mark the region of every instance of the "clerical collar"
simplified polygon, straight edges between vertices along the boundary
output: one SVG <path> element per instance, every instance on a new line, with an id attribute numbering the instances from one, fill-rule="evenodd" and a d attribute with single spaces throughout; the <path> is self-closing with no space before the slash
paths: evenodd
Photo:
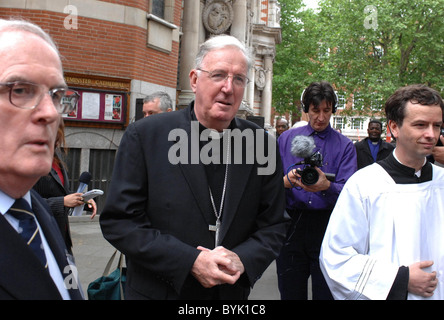
<path id="1" fill-rule="evenodd" d="M 432 180 L 432 165 L 426 160 L 420 172 L 419 176 L 415 170 L 415 169 L 404 165 L 398 160 L 393 151 L 388 157 L 383 160 L 377 162 L 381 165 L 394 180 L 398 184 L 410 184 L 426 182 Z"/>
<path id="2" fill-rule="evenodd" d="M 397 152 L 393 151 L 393 155 L 396 160 L 402 165 L 405 166 L 399 159 L 396 155 L 396 153 Z M 421 169 L 417 171 L 416 170 L 414 174 L 419 178 L 421 175 L 422 167 Z M 423 167 L 426 164 L 427 160 L 428 159 L 424 158 Z"/>
<path id="3" fill-rule="evenodd" d="M 194 110 L 194 101 L 190 109 L 191 115 L 191 120 L 194 121 L 198 121 Z M 233 119 L 230 123 L 229 127 L 226 129 L 232 129 L 236 128 L 235 119 Z M 200 134 L 206 129 L 208 129 L 209 128 L 207 128 L 199 122 L 199 134 Z M 212 133 L 210 137 L 215 138 L 215 137 Z M 219 137 L 222 137 L 222 131 L 220 135 Z M 210 129 L 210 130 L 214 130 L 212 129 Z M 215 129 L 214 131 L 216 131 Z"/>

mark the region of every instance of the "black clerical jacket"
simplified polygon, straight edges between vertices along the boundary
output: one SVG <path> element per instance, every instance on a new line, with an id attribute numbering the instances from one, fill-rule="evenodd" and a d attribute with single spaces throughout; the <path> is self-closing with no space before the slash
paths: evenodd
<path id="1" fill-rule="evenodd" d="M 237 253 L 245 267 L 245 273 L 235 285 L 224 285 L 211 289 L 204 289 L 189 273 L 200 251 L 196 249 L 198 245 L 214 249 L 214 232 L 209 230 L 209 225 L 215 225 L 215 217 L 210 199 L 206 172 L 203 164 L 192 164 L 193 152 L 191 126 L 193 102 L 187 109 L 152 116 L 135 122 L 128 127 L 122 139 L 116 159 L 112 180 L 104 209 L 100 216 L 102 232 L 107 240 L 126 255 L 128 265 L 127 276 L 127 288 L 129 292 L 137 292 L 139 298 L 164 299 L 246 299 L 251 288 L 278 254 L 283 243 L 286 230 L 285 202 L 282 165 L 276 144 L 270 151 L 274 155 L 275 169 L 271 175 L 258 175 L 258 169 L 261 165 L 255 159 L 254 163 L 231 164 L 229 170 L 220 237 L 222 246 Z M 187 163 L 171 164 L 173 145 L 188 143 Z M 251 122 L 236 118 L 232 125 L 241 130 L 249 128 L 254 132 L 260 128 Z M 262 130 L 258 134 L 269 135 Z M 269 141 L 265 135 L 265 143 Z"/>

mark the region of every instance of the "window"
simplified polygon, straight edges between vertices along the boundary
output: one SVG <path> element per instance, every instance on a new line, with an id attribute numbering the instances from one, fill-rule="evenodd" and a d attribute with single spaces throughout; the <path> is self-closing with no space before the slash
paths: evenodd
<path id="1" fill-rule="evenodd" d="M 97 212 L 99 215 L 103 208 L 105 201 L 107 193 L 108 187 L 110 185 L 114 163 L 116 151 L 114 150 L 91 149 L 90 152 L 89 164 L 89 168 L 92 178 L 92 179 L 89 185 L 89 189 L 99 189 L 104 191 L 104 195 L 97 197 L 94 199 L 97 205 Z"/>
<path id="2" fill-rule="evenodd" d="M 174 7 L 175 3 L 174 0 L 149 0 L 150 7 L 150 11 L 147 15 L 148 24 L 147 27 L 147 46 L 166 53 L 170 53 L 172 50 L 172 41 L 179 41 L 179 34 L 177 30 L 178 28 L 174 23 Z"/>
<path id="3" fill-rule="evenodd" d="M 69 178 L 69 186 L 70 190 L 75 191 L 76 191 L 79 185 L 80 167 L 80 161 L 81 149 L 79 148 L 67 148 L 68 152 L 66 155 L 62 151 L 62 156 L 63 160 L 66 165 L 67 169 L 67 173 Z"/>
<path id="4" fill-rule="evenodd" d="M 339 110 L 345 109 L 346 105 L 346 101 L 345 94 L 337 94 L 338 98 L 337 110 L 338 109 Z"/>
<path id="5" fill-rule="evenodd" d="M 373 111 L 378 111 L 383 110 L 384 106 L 384 103 L 383 98 L 379 97 L 378 96 L 376 93 L 373 93 L 372 95 L 370 109 Z"/>
<path id="6" fill-rule="evenodd" d="M 333 128 L 336 129 L 341 129 L 341 130 L 345 129 L 345 121 L 344 117 L 333 117 Z"/>
<path id="7" fill-rule="evenodd" d="M 364 100 L 361 95 L 357 94 L 354 95 L 353 104 L 353 110 L 362 110 L 364 107 Z"/>
<path id="8" fill-rule="evenodd" d="M 165 19 L 165 0 L 152 0 L 151 3 L 151 12 L 154 16 L 155 15 L 160 18 Z"/>
<path id="9" fill-rule="evenodd" d="M 363 120 L 359 118 L 353 118 L 352 121 L 352 129 L 357 130 L 362 130 L 363 128 Z"/>
<path id="10" fill-rule="evenodd" d="M 174 11 L 175 1 L 173 0 L 149 0 L 149 14 L 156 16 L 158 18 L 171 23 L 174 23 Z"/>

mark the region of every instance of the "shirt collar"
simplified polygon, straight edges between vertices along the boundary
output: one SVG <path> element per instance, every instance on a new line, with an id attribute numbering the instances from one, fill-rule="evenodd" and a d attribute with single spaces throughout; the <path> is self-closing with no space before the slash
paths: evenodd
<path id="1" fill-rule="evenodd" d="M 194 110 L 194 101 L 192 101 L 190 105 L 190 112 L 191 120 L 194 121 L 198 121 Z M 226 129 L 233 129 L 237 128 L 235 118 L 233 118 L 228 128 Z M 201 134 L 203 130 L 208 129 L 199 122 L 199 134 Z"/>
<path id="2" fill-rule="evenodd" d="M 425 158 L 424 157 L 424 161 L 423 165 L 420 170 L 419 170 L 415 172 L 414 168 L 411 168 L 406 166 L 400 161 L 396 155 L 395 149 L 393 152 L 393 155 L 395 159 L 401 166 L 406 168 L 405 170 L 407 171 L 408 169 L 411 173 L 412 172 L 419 178 L 421 175 L 422 168 L 424 167 L 427 162 L 427 159 Z"/>
<path id="3" fill-rule="evenodd" d="M 14 204 L 15 200 L 15 199 L 11 197 L 2 191 L 0 189 L 0 212 L 1 214 L 5 214 L 11 207 Z M 28 203 L 31 207 L 31 198 L 29 190 L 23 197 Z"/>
<path id="4" fill-rule="evenodd" d="M 419 183 L 426 182 L 432 180 L 432 166 L 429 161 L 425 161 L 424 165 L 421 170 L 421 174 L 419 175 L 416 174 L 415 169 L 404 165 L 398 161 L 395 157 L 394 152 L 393 152 L 384 159 L 378 162 L 388 173 L 394 180 L 398 184 L 406 184 Z"/>
<path id="5" fill-rule="evenodd" d="M 375 143 L 372 141 L 371 141 L 368 137 L 364 139 L 367 140 L 369 146 L 376 146 L 381 144 L 382 140 L 380 139 Z"/>
<path id="6" fill-rule="evenodd" d="M 317 136 L 322 139 L 324 140 L 328 135 L 332 129 L 330 124 L 322 131 L 315 131 L 311 126 L 309 122 L 307 126 L 306 125 L 307 135 L 310 136 Z"/>

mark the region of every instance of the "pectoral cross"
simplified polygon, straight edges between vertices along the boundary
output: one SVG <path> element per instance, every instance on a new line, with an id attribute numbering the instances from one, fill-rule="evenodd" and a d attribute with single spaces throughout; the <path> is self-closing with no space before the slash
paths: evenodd
<path id="1" fill-rule="evenodd" d="M 219 218 L 218 218 L 215 225 L 209 225 L 209 230 L 215 232 L 215 247 L 217 247 L 219 243 L 219 236 L 221 223 Z"/>

